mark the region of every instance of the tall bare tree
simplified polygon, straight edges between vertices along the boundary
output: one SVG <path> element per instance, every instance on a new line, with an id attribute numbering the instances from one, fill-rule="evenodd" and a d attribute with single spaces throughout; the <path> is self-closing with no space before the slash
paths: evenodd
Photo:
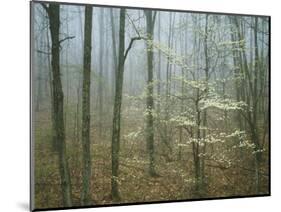
<path id="1" fill-rule="evenodd" d="M 119 42 L 118 61 L 118 65 L 116 71 L 115 92 L 114 103 L 113 114 L 112 137 L 112 167 L 111 188 L 111 192 L 112 198 L 115 203 L 121 199 L 118 187 L 119 163 L 120 138 L 121 122 L 121 115 L 122 95 L 123 87 L 124 69 L 124 65 L 129 52 L 133 45 L 134 41 L 144 39 L 140 36 L 131 38 L 130 42 L 128 46 L 125 51 L 125 31 L 126 11 L 124 8 L 120 9 L 119 30 Z"/>
<path id="2" fill-rule="evenodd" d="M 81 198 L 81 204 L 83 205 L 90 204 L 91 202 L 91 156 L 90 149 L 91 151 L 90 138 L 90 89 L 91 81 L 90 83 L 91 77 L 91 52 L 92 46 L 91 48 L 92 34 L 92 6 L 87 5 L 89 6 L 85 6 L 85 10 L 84 39 L 84 46 L 83 69 L 83 80 L 82 103 L 82 138 L 83 160 L 83 165 L 82 172 L 83 178 Z"/>
<path id="3" fill-rule="evenodd" d="M 104 88 L 103 86 L 104 80 L 104 40 L 105 42 L 104 35 L 105 37 L 104 32 L 105 32 L 104 27 L 105 29 L 104 20 L 104 9 L 102 8 L 100 8 L 99 12 L 99 46 L 100 44 L 99 53 L 99 70 L 98 89 L 98 101 L 99 121 L 99 134 L 100 138 L 102 136 L 103 126 L 103 118 L 104 120 L 103 113 L 103 104 Z"/>
<path id="4" fill-rule="evenodd" d="M 52 72 L 53 80 L 52 78 L 53 99 L 54 121 L 54 130 L 53 139 L 56 145 L 59 157 L 59 168 L 61 180 L 61 184 L 63 200 L 63 205 L 68 207 L 72 205 L 71 190 L 71 182 L 69 169 L 67 160 L 66 149 L 65 133 L 63 105 L 64 103 L 64 97 L 62 87 L 60 67 L 60 44 L 61 42 L 59 38 L 60 30 L 60 7 L 58 3 L 54 3 L 47 6 L 43 3 L 42 5 L 48 13 L 52 44 L 51 47 L 51 60 Z"/>
<path id="5" fill-rule="evenodd" d="M 126 12 L 125 9 L 121 9 L 120 11 L 120 15 L 119 42 L 118 65 L 118 67 L 116 71 L 116 76 L 114 106 L 113 112 L 112 141 L 112 176 L 111 181 L 112 197 L 113 201 L 118 201 L 120 200 L 120 196 L 118 188 L 118 182 L 119 160 L 120 138 L 120 131 L 121 125 L 120 127 L 121 113 L 122 96 L 123 82 L 124 64 L 125 60 L 124 56 L 125 44 L 125 16 Z"/>

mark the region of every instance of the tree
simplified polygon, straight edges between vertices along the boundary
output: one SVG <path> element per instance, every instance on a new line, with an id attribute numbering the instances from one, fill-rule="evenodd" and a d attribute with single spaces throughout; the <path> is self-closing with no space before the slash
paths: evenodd
<path id="1" fill-rule="evenodd" d="M 119 42 L 118 61 L 118 65 L 116 71 L 115 93 L 114 102 L 113 114 L 112 137 L 112 166 L 111 189 L 111 193 L 113 201 L 117 202 L 121 199 L 118 187 L 119 163 L 120 138 L 121 120 L 121 113 L 122 97 L 123 85 L 124 65 L 128 54 L 133 45 L 134 41 L 142 39 L 140 36 L 131 38 L 131 40 L 126 50 L 125 49 L 125 25 L 126 11 L 123 7 L 122 9 L 120 9 L 119 32 Z"/>
<path id="2" fill-rule="evenodd" d="M 131 10 L 116 8 L 97 8 L 84 5 L 61 5 L 57 14 L 49 12 L 54 8 L 50 6 L 58 3 L 38 3 L 34 9 L 33 38 L 33 79 L 34 151 L 36 160 L 34 190 L 37 208 L 84 206 L 95 204 L 116 204 L 131 201 L 188 198 L 196 199 L 217 196 L 268 194 L 269 190 L 269 130 L 268 103 L 269 51 L 269 30 L 268 18 L 264 17 L 190 13 L 171 13 L 146 9 L 140 10 Z M 71 34 L 78 38 L 67 42 Z M 94 194 L 97 187 L 99 195 Z M 95 176 L 102 176 L 99 181 Z"/>
<path id="3" fill-rule="evenodd" d="M 61 180 L 61 184 L 63 200 L 63 205 L 69 208 L 72 204 L 71 193 L 71 182 L 69 170 L 66 153 L 65 131 L 64 122 L 64 113 L 63 111 L 64 97 L 62 88 L 60 68 L 60 45 L 61 41 L 59 40 L 60 26 L 60 8 L 59 4 L 55 3 L 48 6 L 42 4 L 48 14 L 52 45 L 51 46 L 51 60 L 52 72 L 53 80 L 52 78 L 53 99 L 54 121 L 54 131 L 53 140 L 56 145 L 59 157 L 59 168 Z"/>
<path id="4" fill-rule="evenodd" d="M 258 106 L 260 101 L 263 100 L 259 96 L 258 89 L 260 86 L 258 79 L 261 72 L 260 69 L 260 60 L 258 42 L 258 17 L 255 17 L 253 26 L 251 26 L 252 31 L 251 36 L 254 36 L 254 62 L 248 62 L 244 43 L 240 43 L 239 48 L 240 49 L 239 62 L 241 68 L 241 72 L 246 75 L 243 80 L 244 85 L 242 93 L 243 95 L 242 97 L 246 102 L 249 108 L 242 114 L 247 123 L 251 138 L 252 142 L 255 148 L 253 152 L 254 158 L 255 176 L 255 191 L 258 195 L 260 191 L 260 167 L 261 159 L 263 148 L 260 141 L 260 131 L 258 127 Z M 234 21 L 237 31 L 237 35 L 240 41 L 245 39 L 244 30 L 241 29 L 241 21 L 235 16 Z"/>
<path id="5" fill-rule="evenodd" d="M 38 66 L 37 69 L 38 71 L 36 79 L 37 77 L 37 87 L 36 104 L 35 111 L 37 112 L 39 111 L 41 107 L 40 103 L 42 100 L 42 85 L 43 77 L 42 68 L 41 68 L 43 65 L 42 59 L 42 55 L 37 51 L 38 64 L 36 65 Z M 37 46 L 42 46 L 42 37 L 39 42 L 38 40 L 37 42 Z"/>
<path id="6" fill-rule="evenodd" d="M 91 196 L 90 192 L 91 188 L 91 155 L 90 151 L 91 147 L 90 143 L 90 97 L 91 63 L 91 52 L 92 46 L 91 48 L 92 32 L 92 6 L 87 5 L 89 6 L 85 6 L 85 10 L 84 41 L 84 48 L 83 71 L 83 80 L 82 103 L 82 138 L 83 160 L 83 164 L 82 173 L 83 179 L 81 197 L 81 205 L 91 204 Z"/>
<path id="7" fill-rule="evenodd" d="M 126 13 L 125 9 L 121 9 L 120 12 L 119 44 L 118 63 L 118 67 L 116 71 L 115 96 L 114 101 L 113 117 L 112 136 L 112 176 L 111 181 L 112 197 L 113 201 L 118 201 L 120 200 L 120 196 L 118 188 L 118 180 L 119 160 L 120 138 L 120 128 L 121 112 L 122 96 L 123 82 L 124 64 L 125 60 L 124 56 L 125 42 L 125 13 Z"/>
<path id="8" fill-rule="evenodd" d="M 116 72 L 115 74 L 117 67 L 117 58 L 116 37 L 115 28 L 114 15 L 112 7 L 110 10 L 110 19 L 111 27 L 112 43 L 112 49 L 113 65 L 113 69 L 112 76 L 113 80 L 112 85 L 112 95 L 114 95 L 115 84 L 115 80 L 116 76 L 115 77 Z"/>
<path id="9" fill-rule="evenodd" d="M 103 89 L 104 79 L 104 66 L 103 68 L 104 62 L 103 64 L 104 58 L 104 30 L 104 9 L 102 8 L 100 8 L 99 21 L 99 46 L 100 44 L 99 53 L 99 70 L 98 89 L 98 98 L 99 124 L 99 134 L 100 138 L 102 136 L 103 126 L 103 118 L 104 120 L 103 113 L 103 97 L 104 93 Z"/>
<path id="10" fill-rule="evenodd" d="M 259 68 L 260 70 L 260 64 L 259 66 L 260 60 L 259 56 L 258 39 L 258 17 L 255 17 L 254 20 L 254 71 L 253 75 L 254 75 L 253 96 L 253 111 L 251 129 L 251 133 L 252 139 L 255 145 L 255 177 L 256 193 L 259 194 L 260 192 L 260 173 L 261 153 L 261 148 L 259 135 L 259 131 L 257 123 L 258 119 L 258 105 L 259 101 L 258 96 L 258 78 L 260 73 Z"/>
<path id="11" fill-rule="evenodd" d="M 205 74 L 205 79 L 206 87 L 205 92 L 208 93 L 208 84 L 210 72 L 210 66 L 208 44 L 209 35 L 208 22 L 209 15 L 207 13 L 205 16 L 205 22 L 204 41 L 204 48 L 205 70 L 204 68 Z M 206 141 L 205 143 L 204 141 L 202 150 L 203 156 L 202 158 L 201 156 L 201 161 L 200 180 L 201 190 L 204 190 L 205 186 L 205 161 L 204 157 L 206 150 Z M 207 107 L 203 112 L 203 122 L 202 124 L 205 129 L 206 127 L 207 129 Z M 202 135 L 202 136 L 205 141 L 206 137 L 207 131 L 204 129 Z"/>
<path id="12" fill-rule="evenodd" d="M 167 54 L 166 71 L 166 81 L 165 100 L 165 112 L 164 112 L 166 124 L 165 122 L 164 126 L 162 140 L 164 144 L 167 148 L 168 149 L 167 160 L 171 161 L 171 158 L 172 148 L 170 144 L 171 136 L 171 131 L 169 128 L 168 124 L 169 116 L 170 116 L 169 112 L 171 105 L 170 100 L 171 90 L 172 66 L 171 62 L 173 61 L 171 54 Z M 175 25 L 175 14 L 170 13 L 169 16 L 169 22 L 168 41 L 168 49 L 172 49 L 173 47 L 174 34 L 174 30 L 173 26 Z"/>
<path id="13" fill-rule="evenodd" d="M 162 64 L 161 57 L 161 52 L 162 51 L 158 50 L 158 63 L 157 80 L 158 80 L 157 85 L 157 96 L 160 97 L 161 91 L 161 62 Z M 158 41 L 160 44 L 161 40 L 161 17 L 159 13 L 158 18 Z M 157 105 L 157 110 L 159 114 L 160 111 L 160 101 Z"/>
<path id="14" fill-rule="evenodd" d="M 155 176 L 157 175 L 155 171 L 155 160 L 154 139 L 154 132 L 153 119 L 154 106 L 153 91 L 154 87 L 153 83 L 153 50 L 154 28 L 156 16 L 156 12 L 153 13 L 151 10 L 146 10 L 145 13 L 146 17 L 146 21 L 147 27 L 146 26 L 147 38 L 147 69 L 148 73 L 147 86 L 147 90 L 146 111 L 146 135 L 147 149 L 149 156 L 149 172 L 150 176 Z"/>

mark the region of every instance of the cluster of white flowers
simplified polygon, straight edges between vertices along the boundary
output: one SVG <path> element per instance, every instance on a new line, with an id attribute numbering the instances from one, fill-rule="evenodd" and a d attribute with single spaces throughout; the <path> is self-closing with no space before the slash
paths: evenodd
<path id="1" fill-rule="evenodd" d="M 220 138 L 221 137 L 216 137 L 213 135 L 207 135 L 205 141 L 206 139 L 206 143 L 211 143 L 209 144 L 218 143 L 224 143 L 225 140 Z"/>
<path id="2" fill-rule="evenodd" d="M 130 132 L 130 133 L 124 136 L 127 140 L 128 139 L 132 140 L 137 138 L 143 134 L 143 129 L 139 127 L 137 131 Z"/>
<path id="3" fill-rule="evenodd" d="M 240 141 L 238 145 L 233 145 L 232 147 L 233 149 L 240 148 L 245 148 L 254 149 L 255 148 L 255 144 L 252 143 L 248 140 L 243 140 L 241 141 Z"/>
<path id="4" fill-rule="evenodd" d="M 186 78 L 178 76 L 179 77 L 173 77 L 173 80 L 176 80 L 184 83 L 185 85 L 190 87 L 194 89 L 199 89 L 201 91 L 205 91 L 207 87 L 207 82 L 204 80 L 187 80 Z M 208 85 L 209 87 L 209 84 Z"/>
<path id="5" fill-rule="evenodd" d="M 182 56 L 177 54 L 173 49 L 168 47 L 168 46 L 155 42 L 151 43 L 150 43 L 154 48 L 160 50 L 162 54 L 166 56 L 169 60 L 171 64 L 175 64 L 181 67 L 188 68 L 184 61 L 186 58 Z"/>
<path id="6" fill-rule="evenodd" d="M 233 163 L 231 159 L 225 156 L 227 155 L 223 153 L 220 154 L 214 155 L 210 155 L 210 159 L 214 160 L 215 161 L 220 164 L 222 164 L 227 168 L 231 167 L 231 166 Z"/>
<path id="7" fill-rule="evenodd" d="M 143 116 L 147 117 L 147 116 L 151 114 L 154 118 L 157 117 L 158 114 L 157 113 L 155 109 L 148 108 L 143 112 Z"/>
<path id="8" fill-rule="evenodd" d="M 169 121 L 178 125 L 179 126 L 196 126 L 196 123 L 192 120 L 188 119 L 188 117 L 182 116 L 175 116 L 171 118 L 170 119 Z"/>
<path id="9" fill-rule="evenodd" d="M 234 110 L 242 110 L 248 105 L 245 103 L 240 101 L 240 102 L 235 101 L 231 99 L 225 98 L 227 99 L 216 98 L 213 98 L 209 99 L 203 99 L 200 101 L 201 105 L 201 109 L 203 110 L 209 108 L 215 108 L 227 111 Z"/>
<path id="10" fill-rule="evenodd" d="M 260 150 L 253 151 L 252 154 L 261 153 L 265 151 L 265 149 L 258 149 Z"/>
<path id="11" fill-rule="evenodd" d="M 240 139 L 244 139 L 246 135 L 246 132 L 245 131 L 235 130 L 234 132 L 230 134 L 225 136 L 226 138 L 230 138 L 237 137 Z"/>
<path id="12" fill-rule="evenodd" d="M 240 45 L 238 46 L 244 45 L 245 41 L 245 39 L 241 39 L 243 40 L 232 41 L 228 41 L 220 42 L 219 41 L 218 46 L 231 46 L 232 48 L 232 45 Z"/>

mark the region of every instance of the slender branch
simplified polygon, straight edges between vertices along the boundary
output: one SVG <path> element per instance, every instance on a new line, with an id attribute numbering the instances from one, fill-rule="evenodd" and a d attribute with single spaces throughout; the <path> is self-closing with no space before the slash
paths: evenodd
<path id="1" fill-rule="evenodd" d="M 134 41 L 144 39 L 142 40 L 146 40 L 146 38 L 139 36 L 140 37 L 135 37 L 131 38 L 131 40 L 128 47 L 127 48 L 125 52 L 124 59 L 123 63 L 125 63 L 126 58 L 130 49 L 131 49 L 134 42 Z"/>
<path id="2" fill-rule="evenodd" d="M 49 13 L 49 7 L 44 3 L 40 3 L 43 8 L 44 8 L 47 13 L 48 15 Z"/>
<path id="3" fill-rule="evenodd" d="M 156 17 L 157 13 L 158 12 L 154 11 L 152 22 L 152 28 L 154 28 Z"/>
<path id="4" fill-rule="evenodd" d="M 186 126 L 180 126 L 183 127 L 191 136 L 192 134 L 192 128 L 190 129 Z"/>
<path id="5" fill-rule="evenodd" d="M 58 42 L 61 43 L 67 40 L 75 38 L 75 36 L 69 36 L 67 37 L 66 37 L 63 39 Z"/>
<path id="6" fill-rule="evenodd" d="M 251 117 L 249 114 L 250 112 L 248 108 L 247 111 L 246 111 L 248 115 L 246 115 L 242 110 L 240 114 L 242 115 L 251 127 L 253 127 L 252 122 L 250 119 Z"/>
<path id="7" fill-rule="evenodd" d="M 249 23 L 249 20 L 248 22 L 246 18 L 242 18 L 245 23 L 252 29 L 256 28 L 252 25 L 254 24 Z M 258 29 L 257 28 L 257 32 L 261 33 L 265 35 L 269 35 L 269 33 L 265 31 Z"/>
<path id="8" fill-rule="evenodd" d="M 129 20 L 133 26 L 134 29 L 139 37 L 141 37 L 140 33 L 135 25 L 133 21 L 127 12 L 126 14 Z"/>
<path id="9" fill-rule="evenodd" d="M 37 50 L 37 52 L 42 54 L 51 55 L 51 53 L 49 52 L 45 52 L 41 50 Z"/>
<path id="10" fill-rule="evenodd" d="M 195 98 L 191 97 L 184 96 L 180 96 L 171 94 L 169 94 L 170 97 L 179 98 L 177 99 L 184 100 L 193 100 L 191 101 L 196 102 Z"/>

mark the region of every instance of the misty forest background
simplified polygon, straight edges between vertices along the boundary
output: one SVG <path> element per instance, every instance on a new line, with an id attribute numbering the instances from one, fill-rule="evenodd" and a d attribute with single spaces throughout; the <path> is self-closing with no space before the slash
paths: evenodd
<path id="1" fill-rule="evenodd" d="M 260 195 L 269 194 L 269 17 L 159 11 L 138 9 L 108 8 L 77 5 L 62 5 L 54 3 L 33 3 L 32 14 L 33 29 L 32 58 L 33 117 L 35 200 L 35 208 L 80 206 L 87 205 L 191 199 L 219 197 Z"/>

